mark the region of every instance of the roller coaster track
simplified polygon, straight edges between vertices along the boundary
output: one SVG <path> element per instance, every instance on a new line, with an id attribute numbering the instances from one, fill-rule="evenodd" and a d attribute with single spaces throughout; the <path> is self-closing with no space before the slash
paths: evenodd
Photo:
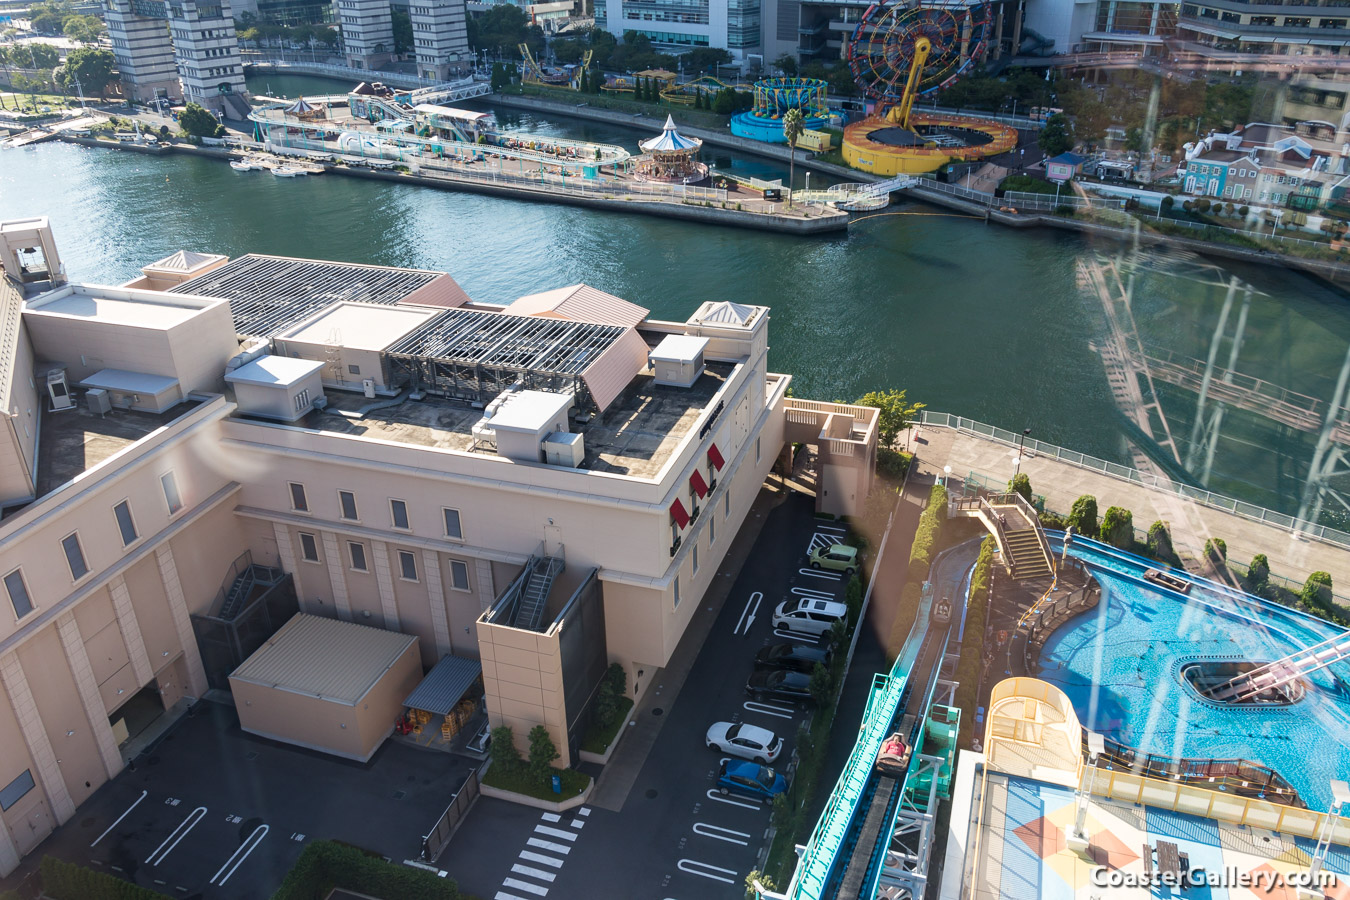
<path id="1" fill-rule="evenodd" d="M 661 98 L 668 102 L 683 105 L 692 105 L 696 94 L 715 94 L 721 90 L 729 88 L 741 92 L 747 92 L 752 89 L 752 85 L 741 83 L 728 83 L 712 76 L 705 75 L 696 79 L 680 84 L 671 84 L 660 91 Z"/>

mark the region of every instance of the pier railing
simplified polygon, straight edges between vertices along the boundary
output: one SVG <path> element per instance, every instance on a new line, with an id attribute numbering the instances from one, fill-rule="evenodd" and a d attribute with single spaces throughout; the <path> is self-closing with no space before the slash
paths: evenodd
<path id="1" fill-rule="evenodd" d="M 459 180 L 475 181 L 480 183 L 528 186 L 580 196 L 609 197 L 619 199 L 657 199 L 661 200 L 722 203 L 727 201 L 727 190 L 684 185 L 671 185 L 648 182 L 621 183 L 617 182 L 592 180 L 576 177 L 566 178 L 550 175 L 536 176 L 505 173 L 498 170 L 474 170 L 470 168 L 414 159 L 415 170 L 420 174 L 443 172 Z"/>
<path id="2" fill-rule="evenodd" d="M 1023 454 L 1033 453 L 1075 466 L 1174 494 L 1204 506 L 1274 526 L 1343 548 L 1350 548 L 1350 534 L 1203 489 L 1170 481 L 1153 474 L 1141 472 L 1129 466 L 1111 462 L 1051 444 L 1011 431 L 963 417 L 925 409 L 920 412 L 919 420 L 924 426 L 953 428 L 961 432 L 1022 448 Z"/>

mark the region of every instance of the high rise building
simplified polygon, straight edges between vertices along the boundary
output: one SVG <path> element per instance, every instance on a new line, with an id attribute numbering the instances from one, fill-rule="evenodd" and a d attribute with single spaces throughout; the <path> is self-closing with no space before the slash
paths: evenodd
<path id="1" fill-rule="evenodd" d="M 409 7 L 419 77 L 443 81 L 472 66 L 473 55 L 469 48 L 466 29 L 466 12 L 464 0 L 416 0 Z"/>
<path id="2" fill-rule="evenodd" d="M 736 64 L 741 65 L 762 61 L 761 42 L 761 0 L 618 0 L 596 0 L 595 17 L 597 26 L 616 35 L 631 31 L 647 36 L 657 50 L 676 53 L 698 48 L 719 48 L 728 50 Z"/>
<path id="3" fill-rule="evenodd" d="M 246 118 L 250 108 L 244 98 L 246 88 L 236 34 L 229 0 L 172 0 L 169 5 L 170 27 L 185 101 L 197 103 L 218 114 L 225 114 L 234 119 Z"/>
<path id="4" fill-rule="evenodd" d="M 345 55 L 349 66 L 360 68 L 377 68 L 392 59 L 394 43 L 391 10 L 389 0 L 335 0 L 336 17 L 341 29 Z"/>
<path id="5" fill-rule="evenodd" d="M 164 3 L 142 0 L 104 0 L 104 16 L 124 89 L 132 99 L 143 102 L 152 101 L 157 97 L 174 98 L 182 96 L 172 40 L 166 22 L 167 13 Z"/>

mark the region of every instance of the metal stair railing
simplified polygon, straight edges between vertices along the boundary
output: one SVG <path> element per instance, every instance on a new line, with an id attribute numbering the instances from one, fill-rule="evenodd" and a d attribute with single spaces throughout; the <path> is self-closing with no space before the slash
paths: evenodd
<path id="1" fill-rule="evenodd" d="M 522 590 L 515 614 L 512 619 L 512 626 L 534 631 L 538 629 L 545 611 L 548 597 L 557 576 L 565 567 L 564 559 L 560 557 L 546 556 L 541 543 L 540 552 L 532 557 L 527 564 L 529 575 Z"/>
<path id="2" fill-rule="evenodd" d="M 1350 633 L 1345 633 L 1294 653 L 1237 676 L 1211 689 L 1207 694 L 1212 699 L 1230 702 L 1245 702 L 1264 692 L 1281 687 L 1307 675 L 1350 657 Z"/>

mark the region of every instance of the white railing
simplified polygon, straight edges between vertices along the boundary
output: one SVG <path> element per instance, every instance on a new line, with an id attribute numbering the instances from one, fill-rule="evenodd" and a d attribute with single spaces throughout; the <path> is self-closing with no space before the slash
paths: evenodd
<path id="1" fill-rule="evenodd" d="M 1350 548 L 1350 534 L 1203 489 L 1173 482 L 1149 473 L 1143 473 L 1129 466 L 1111 462 L 1031 438 L 1022 434 L 955 415 L 929 410 L 921 410 L 919 420 L 924 426 L 953 428 L 960 432 L 996 441 L 1075 466 L 1174 494 L 1204 506 L 1263 523 L 1343 548 Z"/>

